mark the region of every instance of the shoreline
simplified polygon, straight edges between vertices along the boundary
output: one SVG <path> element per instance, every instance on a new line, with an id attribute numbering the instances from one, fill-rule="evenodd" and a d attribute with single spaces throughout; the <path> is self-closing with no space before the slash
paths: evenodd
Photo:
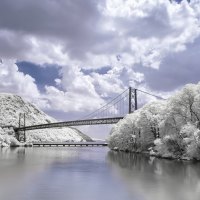
<path id="1" fill-rule="evenodd" d="M 140 151 L 142 152 L 135 151 L 131 151 L 125 150 L 127 151 L 121 150 L 112 149 L 108 148 L 112 151 L 115 152 L 121 152 L 129 154 L 128 153 L 132 154 L 130 153 L 135 154 L 139 154 L 146 155 L 150 157 L 154 157 L 156 158 L 169 160 L 178 161 L 194 162 L 200 162 L 200 160 L 192 158 L 186 157 L 177 157 L 167 156 L 163 156 L 159 155 L 154 152 L 156 154 L 152 154 L 148 151 Z"/>

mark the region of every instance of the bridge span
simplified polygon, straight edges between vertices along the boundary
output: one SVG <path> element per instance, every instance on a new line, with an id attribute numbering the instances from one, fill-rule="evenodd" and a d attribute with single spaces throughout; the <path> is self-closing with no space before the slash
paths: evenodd
<path id="1" fill-rule="evenodd" d="M 23 131 L 33 130 L 40 129 L 54 128 L 58 128 L 72 126 L 92 125 L 112 124 L 114 124 L 118 122 L 120 120 L 124 118 L 122 117 L 117 117 L 113 118 L 108 118 L 90 119 L 81 120 L 69 121 L 59 122 L 53 123 L 43 124 L 28 126 L 22 127 L 18 127 L 14 128 L 16 132 Z"/>
<path id="2" fill-rule="evenodd" d="M 23 136 L 25 142 L 26 140 L 26 131 L 40 129 L 57 128 L 75 126 L 92 125 L 113 124 L 117 123 L 120 120 L 128 113 L 130 114 L 131 113 L 138 109 L 138 97 L 137 93 L 139 92 L 145 94 L 150 95 L 154 97 L 162 99 L 162 98 L 144 91 L 143 91 L 129 87 L 129 88 L 125 90 L 109 102 L 96 110 L 93 112 L 85 116 L 80 120 L 68 121 L 52 123 L 42 124 L 27 126 L 26 123 L 26 113 L 22 114 L 22 112 L 19 116 L 19 127 L 13 127 L 16 133 L 17 138 L 19 138 L 23 131 Z M 23 123 L 21 123 L 21 122 L 21 117 L 23 121 Z"/>

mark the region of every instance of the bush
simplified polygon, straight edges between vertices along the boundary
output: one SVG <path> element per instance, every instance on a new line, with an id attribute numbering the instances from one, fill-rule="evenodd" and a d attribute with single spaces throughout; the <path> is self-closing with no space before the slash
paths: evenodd
<path id="1" fill-rule="evenodd" d="M 194 136 L 194 133 L 197 129 L 195 125 L 190 123 L 185 124 L 187 125 L 183 125 L 180 131 L 181 136 L 184 138 L 190 138 Z"/>
<path id="2" fill-rule="evenodd" d="M 193 141 L 187 148 L 187 155 L 192 158 L 196 160 L 200 160 L 200 141 Z"/>
<path id="3" fill-rule="evenodd" d="M 172 154 L 173 157 L 180 157 L 184 155 L 186 151 L 186 146 L 182 139 L 183 138 L 180 138 L 176 136 L 165 136 L 163 140 L 163 144 L 166 148 L 168 152 Z"/>

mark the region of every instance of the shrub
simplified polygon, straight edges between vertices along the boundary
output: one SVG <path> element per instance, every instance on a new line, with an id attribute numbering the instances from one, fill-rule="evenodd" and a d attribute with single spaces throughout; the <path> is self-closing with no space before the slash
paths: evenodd
<path id="1" fill-rule="evenodd" d="M 165 136 L 163 140 L 163 144 L 169 153 L 171 153 L 173 157 L 180 157 L 184 155 L 186 151 L 186 146 L 182 139 L 183 138 L 180 138 L 176 136 Z"/>
<path id="2" fill-rule="evenodd" d="M 187 155 L 192 158 L 196 160 L 200 160 L 200 141 L 196 141 L 194 140 L 189 146 L 188 144 L 187 151 Z"/>

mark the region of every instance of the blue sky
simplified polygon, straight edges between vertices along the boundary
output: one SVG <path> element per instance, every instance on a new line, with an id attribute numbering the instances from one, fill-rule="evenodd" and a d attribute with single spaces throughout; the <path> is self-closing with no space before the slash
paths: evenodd
<path id="1" fill-rule="evenodd" d="M 37 85 L 40 91 L 43 92 L 45 91 L 45 85 L 51 85 L 56 86 L 55 78 L 56 79 L 57 79 L 61 78 L 61 74 L 59 72 L 60 67 L 55 65 L 46 65 L 41 67 L 41 66 L 30 62 L 24 61 L 20 62 L 17 63 L 17 64 L 19 72 L 24 72 L 22 73 L 27 74 L 34 78 Z"/>
<path id="2" fill-rule="evenodd" d="M 18 94 L 35 104 L 41 109 L 59 120 L 66 120 L 79 118 L 93 111 L 130 86 L 154 93 L 167 98 L 186 84 L 199 82 L 199 76 L 200 72 L 199 63 L 200 35 L 200 11 L 199 6 L 200 0 L 187 1 L 145 0 L 138 1 L 134 0 L 88 0 L 84 1 L 80 0 L 47 0 L 43 1 L 19 0 L 0 1 L 0 58 L 4 61 L 0 65 L 0 92 L 9 92 Z M 142 101 L 147 102 L 152 99 L 144 96 Z"/>

